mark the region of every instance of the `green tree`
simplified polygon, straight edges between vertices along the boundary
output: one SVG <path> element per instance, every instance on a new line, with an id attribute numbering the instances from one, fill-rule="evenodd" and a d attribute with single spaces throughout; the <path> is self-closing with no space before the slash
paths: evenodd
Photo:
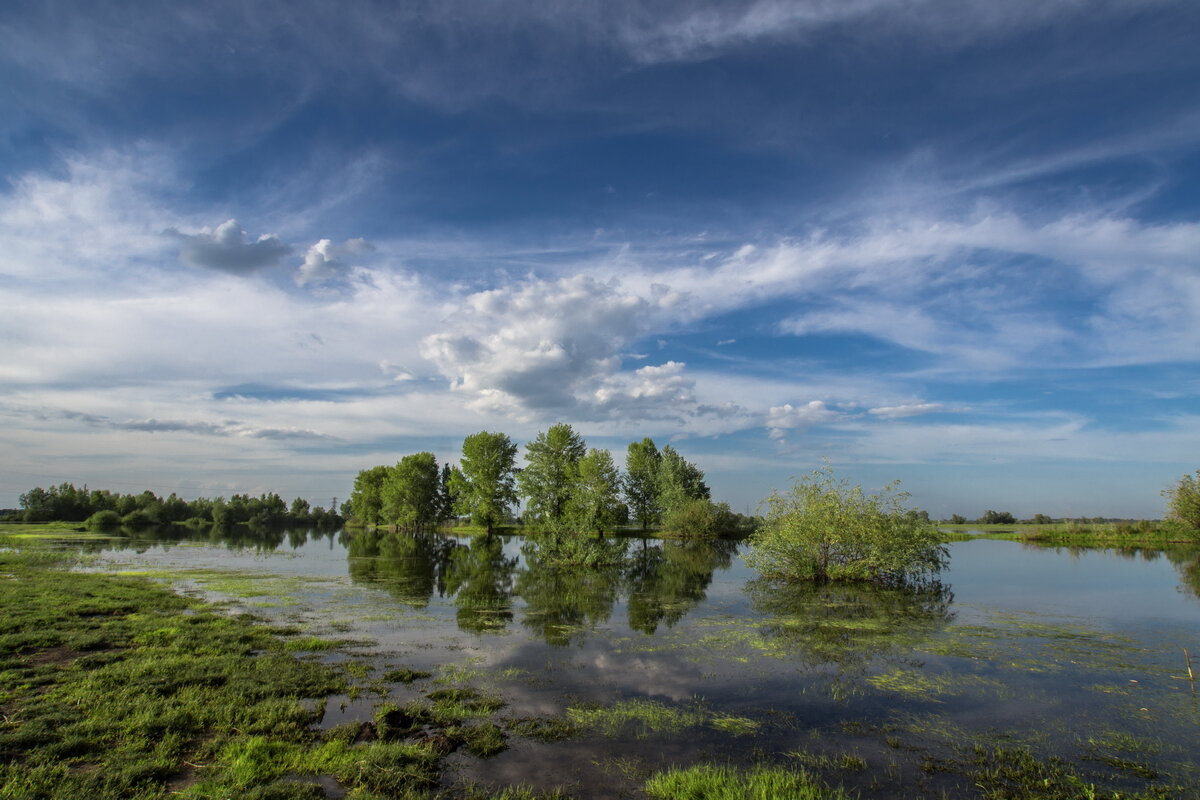
<path id="1" fill-rule="evenodd" d="M 586 445 L 583 439 L 569 424 L 560 423 L 541 433 L 525 446 L 527 466 L 516 477 L 521 496 L 525 499 L 525 517 L 531 522 L 552 530 L 561 530 L 566 523 L 568 507 L 578 475 L 577 466 L 586 453 Z"/>
<path id="2" fill-rule="evenodd" d="M 573 494 L 569 497 L 568 514 L 572 528 L 578 531 L 593 531 L 600 534 L 615 527 L 627 513 L 620 499 L 620 476 L 610 452 L 593 448 L 577 463 L 577 477 Z"/>
<path id="3" fill-rule="evenodd" d="M 628 445 L 626 457 L 626 465 L 623 489 L 632 515 L 640 523 L 642 530 L 646 530 L 652 525 L 658 524 L 662 510 L 659 498 L 660 493 L 659 476 L 661 456 L 653 440 L 648 437 L 639 442 L 633 442 Z"/>
<path id="4" fill-rule="evenodd" d="M 710 490 L 704 480 L 704 473 L 694 464 L 686 460 L 670 444 L 662 447 L 658 478 L 659 500 L 664 516 L 680 508 L 692 500 L 710 500 Z"/>
<path id="5" fill-rule="evenodd" d="M 311 509 L 309 502 L 305 499 L 298 497 L 293 500 L 289 510 L 289 516 L 295 520 L 304 520 L 309 518 Z"/>
<path id="6" fill-rule="evenodd" d="M 437 520 L 440 476 L 436 457 L 428 451 L 404 456 L 387 474 L 380 491 L 382 507 L 381 516 L 385 522 L 408 528 L 414 528 L 433 523 Z"/>
<path id="7" fill-rule="evenodd" d="M 380 525 L 383 501 L 382 488 L 387 479 L 390 468 L 385 465 L 380 465 L 360 472 L 355 480 L 349 503 L 353 517 L 363 525 Z M 231 502 L 237 499 L 236 494 Z"/>
<path id="8" fill-rule="evenodd" d="M 864 581 L 890 585 L 919 584 L 943 569 L 948 554 L 934 525 L 908 513 L 903 504 L 909 495 L 898 491 L 898 482 L 887 485 L 881 493 L 868 495 L 861 488 L 836 477 L 828 467 L 795 482 L 787 494 L 775 492 L 765 501 L 769 510 L 764 525 L 750 538 L 751 549 L 746 561 L 766 578 L 817 581 Z"/>
<path id="9" fill-rule="evenodd" d="M 456 496 L 456 512 L 470 516 L 474 524 L 483 525 L 490 536 L 496 525 L 505 520 L 517 498 L 514 475 L 517 446 L 503 433 L 479 432 L 464 439 L 460 468 L 451 475 L 451 490 Z"/>
<path id="10" fill-rule="evenodd" d="M 1168 516 L 1195 532 L 1200 532 L 1200 469 L 1194 476 L 1185 474 L 1175 486 L 1163 493 L 1168 498 Z"/>
<path id="11" fill-rule="evenodd" d="M 451 487 L 454 469 L 449 463 L 442 466 L 439 482 L 437 520 L 443 522 L 452 519 L 455 513 L 454 509 L 455 499 Z"/>
<path id="12" fill-rule="evenodd" d="M 999 512 L 992 510 L 987 510 L 978 522 L 985 524 L 1015 524 L 1017 519 L 1009 512 Z"/>

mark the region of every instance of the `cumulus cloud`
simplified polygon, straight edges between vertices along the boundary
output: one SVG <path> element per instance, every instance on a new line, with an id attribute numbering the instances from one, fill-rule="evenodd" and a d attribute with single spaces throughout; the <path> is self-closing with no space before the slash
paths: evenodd
<path id="1" fill-rule="evenodd" d="M 794 407 L 791 403 L 770 408 L 767 414 L 766 426 L 772 439 L 782 439 L 788 430 L 803 430 L 813 425 L 830 423 L 842 418 L 844 414 L 829 407 L 824 401 L 815 400 L 803 405 Z"/>
<path id="2" fill-rule="evenodd" d="M 291 252 L 291 247 L 272 234 L 264 234 L 254 241 L 248 241 L 246 233 L 240 224 L 234 219 L 230 219 L 211 230 L 207 229 L 197 234 L 185 234 L 173 229 L 167 231 L 182 241 L 180 256 L 183 261 L 192 266 L 217 270 L 234 274 L 246 274 L 274 265 Z"/>
<path id="3" fill-rule="evenodd" d="M 341 245 L 334 245 L 330 239 L 322 239 L 308 248 L 304 261 L 297 271 L 294 282 L 299 286 L 327 281 L 337 276 L 347 268 L 346 257 L 368 253 L 376 248 L 363 238 L 349 239 Z"/>
<path id="4" fill-rule="evenodd" d="M 511 287 L 476 293 L 466 298 L 461 312 L 449 321 L 455 328 L 425 337 L 420 352 L 451 379 L 451 387 L 472 397 L 472 403 L 479 408 L 516 411 L 575 411 L 598 407 L 598 395 L 618 372 L 621 364 L 620 352 L 650 326 L 653 307 L 647 300 L 622 290 L 616 282 L 605 283 L 580 275 L 551 282 L 532 280 Z"/>

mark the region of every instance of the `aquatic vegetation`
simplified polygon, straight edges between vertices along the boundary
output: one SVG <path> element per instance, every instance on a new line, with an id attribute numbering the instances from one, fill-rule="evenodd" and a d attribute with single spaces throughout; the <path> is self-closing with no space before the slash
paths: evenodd
<path id="1" fill-rule="evenodd" d="M 645 699 L 632 699 L 605 706 L 594 704 L 570 706 L 567 710 L 567 718 L 575 726 L 592 730 L 604 736 L 613 737 L 629 731 L 637 738 L 645 738 L 651 733 L 676 733 L 686 729 L 706 726 L 736 736 L 755 734 L 762 724 L 749 718 L 714 712 L 699 702 L 681 707 Z"/>
<path id="2" fill-rule="evenodd" d="M 947 626 L 953 618 L 950 608 L 953 595 L 946 587 L 935 583 L 922 588 L 895 588 L 866 583 L 803 583 L 757 580 L 749 583 L 746 589 L 756 611 L 764 616 L 757 629 L 776 646 L 802 656 L 811 663 L 863 668 L 874 658 L 910 649 Z"/>
<path id="3" fill-rule="evenodd" d="M 866 759 L 856 754 L 848 753 L 843 753 L 835 755 L 823 753 L 813 753 L 803 750 L 798 750 L 785 753 L 788 757 L 795 760 L 804 767 L 808 769 L 825 772 L 839 771 L 856 772 L 866 770 L 868 765 Z"/>
<path id="4" fill-rule="evenodd" d="M 557 741 L 573 737 L 581 731 L 580 726 L 567 717 L 532 717 L 511 721 L 508 726 L 510 731 L 522 737 L 545 742 Z"/>
<path id="5" fill-rule="evenodd" d="M 1002 681 L 978 675 L 959 673 L 941 673 L 935 674 L 913 668 L 897 668 L 885 673 L 868 677 L 867 682 L 878 689 L 916 699 L 940 702 L 942 697 L 963 695 L 968 692 L 976 693 L 989 692 L 1003 695 L 1009 691 Z"/>
<path id="6" fill-rule="evenodd" d="M 400 668 L 386 671 L 383 676 L 384 680 L 389 682 L 409 684 L 417 680 L 425 679 L 431 677 L 432 673 L 428 671 L 416 670 L 409 668 Z"/>
<path id="7" fill-rule="evenodd" d="M 644 790 L 651 797 L 666 800 L 773 800 L 786 797 L 795 800 L 849 800 L 849 795 L 840 789 L 826 786 L 803 771 L 771 766 L 757 766 L 746 769 L 706 764 L 691 767 L 672 769 L 652 776 L 645 784 Z"/>

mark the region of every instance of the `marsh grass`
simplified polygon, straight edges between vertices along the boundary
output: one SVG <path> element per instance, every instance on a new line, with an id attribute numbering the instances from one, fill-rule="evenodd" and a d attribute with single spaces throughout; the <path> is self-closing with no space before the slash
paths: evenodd
<path id="1" fill-rule="evenodd" d="M 791 800 L 849 800 L 849 795 L 840 788 L 828 787 L 802 770 L 792 770 L 775 766 L 757 766 L 746 769 L 706 764 L 691 767 L 671 769 L 651 777 L 643 787 L 648 796 L 665 800 L 775 800 L 782 797 Z"/>
<path id="2" fill-rule="evenodd" d="M 334 782 L 354 798 L 413 798 L 429 796 L 439 782 L 442 755 L 460 746 L 483 758 L 506 747 L 505 730 L 485 718 L 503 705 L 499 698 L 470 689 L 447 689 L 429 694 L 430 703 L 408 713 L 409 725 L 387 727 L 388 706 L 380 711 L 377 725 L 341 726 L 322 733 L 313 729 L 324 697 L 349 690 L 347 672 L 367 673 L 296 657 L 293 651 L 319 652 L 336 649 L 340 643 L 267 626 L 249 615 L 228 616 L 195 599 L 176 595 L 146 579 L 64 571 L 72 562 L 65 553 L 0 551 L 0 715 L 0 797 L 105 800 L 175 797 L 196 800 L 223 797 L 280 800 L 325 797 L 315 778 Z M 539 796 L 518 788 L 497 795 L 514 799 Z M 413 737 L 414 722 L 424 727 Z"/>
<path id="3" fill-rule="evenodd" d="M 570 706 L 567 710 L 567 718 L 573 725 L 610 737 L 629 734 L 637 738 L 647 738 L 650 734 L 678 733 L 690 728 L 708 727 L 735 736 L 755 734 L 762 724 L 746 717 L 715 713 L 698 702 L 681 707 L 645 699 L 633 699 L 618 702 L 609 706 L 593 705 Z"/>

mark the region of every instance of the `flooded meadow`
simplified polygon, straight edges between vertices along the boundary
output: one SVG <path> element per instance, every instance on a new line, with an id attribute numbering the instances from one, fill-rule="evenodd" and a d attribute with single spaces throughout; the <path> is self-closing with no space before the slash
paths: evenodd
<path id="1" fill-rule="evenodd" d="M 295 648 L 307 658 L 338 664 L 351 678 L 349 690 L 326 700 L 319 725 L 327 729 L 390 719 L 420 727 L 401 711 L 420 701 L 490 725 L 491 744 L 458 749 L 448 757 L 443 782 L 495 789 L 519 785 L 578 798 L 641 797 L 648 777 L 667 768 L 711 763 L 746 768 L 763 763 L 801 769 L 864 797 L 1195 796 L 1200 782 L 1200 700 L 1183 651 L 1200 652 L 1200 550 L 1056 550 L 979 537 L 950 543 L 950 566 L 938 583 L 910 591 L 857 586 L 769 583 L 743 564 L 744 542 L 619 538 L 576 540 L 566 545 L 549 537 L 485 536 L 377 531 L 172 533 L 86 542 L 88 570 L 148 576 L 176 588 L 302 631 Z M 335 782 L 323 788 L 329 797 L 342 796 Z"/>

